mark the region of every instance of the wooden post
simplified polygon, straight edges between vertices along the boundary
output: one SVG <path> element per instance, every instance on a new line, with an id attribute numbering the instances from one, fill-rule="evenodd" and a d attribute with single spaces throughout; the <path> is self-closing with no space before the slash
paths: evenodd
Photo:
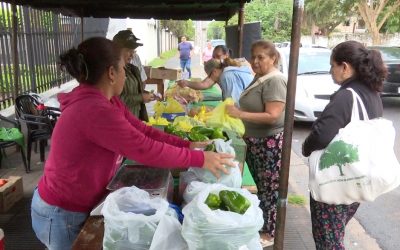
<path id="1" fill-rule="evenodd" d="M 300 40 L 300 34 L 301 23 L 304 7 L 304 0 L 294 0 L 291 37 L 291 44 L 289 60 L 289 68 L 287 92 L 284 125 L 284 138 L 282 147 L 283 149 L 282 154 L 280 178 L 279 186 L 278 209 L 275 235 L 274 250 L 283 250 L 284 242 L 285 221 L 286 217 L 287 199 L 288 185 L 291 149 L 294 115 L 294 109 L 296 89 L 296 83 L 297 75 Z"/>
<path id="2" fill-rule="evenodd" d="M 246 3 L 242 0 L 240 2 L 239 14 L 237 15 L 239 16 L 238 21 L 238 57 L 241 58 L 243 53 L 243 33 L 244 15 L 244 3 Z"/>
<path id="3" fill-rule="evenodd" d="M 12 12 L 12 35 L 11 39 L 13 63 L 14 71 L 13 69 L 14 90 L 14 99 L 18 96 L 19 92 L 19 80 L 20 70 L 19 66 L 18 49 L 18 21 L 16 4 L 13 2 L 11 6 Z"/>

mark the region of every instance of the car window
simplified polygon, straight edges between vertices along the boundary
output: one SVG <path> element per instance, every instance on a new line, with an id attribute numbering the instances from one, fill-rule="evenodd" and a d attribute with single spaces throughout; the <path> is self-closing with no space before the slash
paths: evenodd
<path id="1" fill-rule="evenodd" d="M 383 59 L 384 61 L 391 60 L 400 60 L 400 48 L 393 48 L 387 47 L 389 48 L 373 48 L 371 49 L 376 49 L 380 51 Z"/>
<path id="2" fill-rule="evenodd" d="M 214 39 L 216 40 L 211 40 L 211 43 L 213 47 L 215 47 L 219 45 L 226 45 L 226 44 L 225 40 L 221 39 Z"/>
<path id="3" fill-rule="evenodd" d="M 314 72 L 318 72 L 325 73 L 330 71 L 330 58 L 331 52 L 329 51 L 300 51 L 298 62 L 298 74 L 305 74 Z M 290 60 L 289 59 L 289 55 L 287 53 L 286 57 L 286 61 Z"/>

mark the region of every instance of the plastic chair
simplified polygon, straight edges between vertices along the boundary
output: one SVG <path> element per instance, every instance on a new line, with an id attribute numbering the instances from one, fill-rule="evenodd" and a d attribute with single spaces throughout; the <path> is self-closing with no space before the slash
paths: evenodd
<path id="1" fill-rule="evenodd" d="M 28 95 L 22 95 L 17 97 L 15 101 L 15 112 L 21 128 L 21 130 L 24 134 L 27 142 L 27 167 L 29 171 L 30 169 L 31 151 L 33 142 L 39 142 L 40 160 L 43 161 L 45 160 L 45 147 L 47 143 L 47 140 L 51 138 L 52 132 L 56 121 L 59 114 L 50 113 L 48 109 L 44 107 L 42 103 L 35 97 L 31 95 L 27 94 Z"/>
<path id="2" fill-rule="evenodd" d="M 1 148 L 0 157 L 0 168 L 4 149 L 13 146 L 20 146 L 14 141 L 6 141 L 0 140 L 0 150 Z M 13 127 L 18 128 L 18 123 L 15 121 L 1 115 L 0 116 L 0 120 L 4 122 L 12 125 Z M 24 151 L 23 147 L 19 147 L 20 149 L 21 155 L 26 172 L 29 173 L 30 169 L 28 168 Z"/>

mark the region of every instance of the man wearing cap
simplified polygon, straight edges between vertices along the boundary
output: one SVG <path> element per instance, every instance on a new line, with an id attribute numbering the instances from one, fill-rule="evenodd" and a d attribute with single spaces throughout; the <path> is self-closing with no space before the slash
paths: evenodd
<path id="1" fill-rule="evenodd" d="M 178 50 L 180 54 L 180 64 L 183 71 L 186 69 L 189 74 L 189 78 L 191 78 L 191 56 L 193 49 L 193 47 L 191 43 L 186 41 L 186 37 L 182 35 L 181 39 L 181 43 L 178 44 Z"/>
<path id="2" fill-rule="evenodd" d="M 138 53 L 135 52 L 131 61 L 129 62 L 139 68 L 141 78 L 143 83 L 147 80 L 147 76 L 146 74 L 140 58 L 138 54 Z M 137 41 L 141 39 L 137 38 L 134 34 L 132 34 L 134 38 Z M 132 31 L 132 28 L 128 28 L 127 30 Z"/>
<path id="3" fill-rule="evenodd" d="M 127 106 L 133 115 L 144 121 L 148 121 L 148 117 L 146 109 L 145 104 L 155 99 L 154 94 L 144 90 L 144 85 L 141 76 L 140 71 L 138 67 L 130 63 L 135 53 L 135 49 L 139 46 L 143 45 L 142 43 L 138 43 L 137 40 L 138 40 L 130 30 L 122 30 L 113 37 L 113 41 L 117 44 L 122 48 L 122 54 L 126 63 L 125 68 L 126 78 L 124 87 L 120 97 L 121 99 Z"/>

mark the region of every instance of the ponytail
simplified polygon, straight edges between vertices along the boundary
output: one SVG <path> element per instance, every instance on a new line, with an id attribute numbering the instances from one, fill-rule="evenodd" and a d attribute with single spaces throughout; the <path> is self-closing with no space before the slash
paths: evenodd
<path id="1" fill-rule="evenodd" d="M 121 48 L 112 41 L 102 37 L 93 37 L 82 42 L 77 48 L 73 48 L 60 55 L 60 65 L 62 69 L 67 71 L 72 76 L 80 83 L 92 85 L 96 85 L 104 73 L 112 66 L 116 69 L 118 69 L 118 64 L 121 57 Z"/>
<path id="2" fill-rule="evenodd" d="M 331 59 L 340 65 L 344 62 L 348 63 L 354 68 L 355 72 L 355 77 L 371 89 L 377 91 L 382 91 L 383 86 L 383 82 L 387 74 L 387 70 L 383 62 L 380 52 L 376 50 L 369 50 L 360 43 L 355 41 L 347 41 L 339 44 L 332 50 L 332 54 Z"/>

